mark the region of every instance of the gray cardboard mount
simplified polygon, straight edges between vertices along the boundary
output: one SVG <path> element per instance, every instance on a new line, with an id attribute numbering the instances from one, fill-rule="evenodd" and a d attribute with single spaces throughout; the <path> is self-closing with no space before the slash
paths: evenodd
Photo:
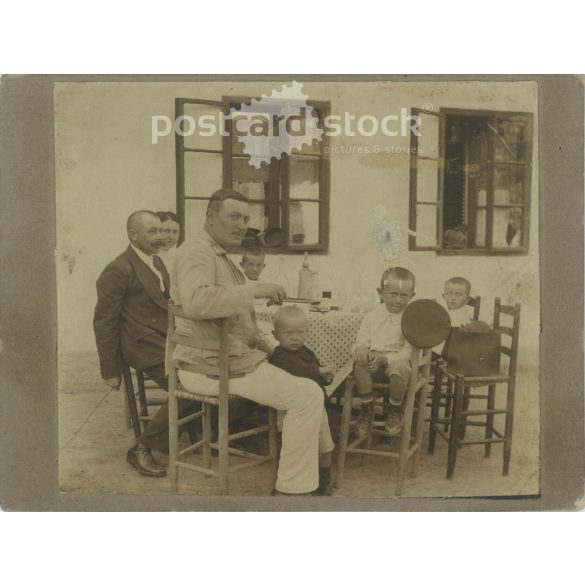
<path id="1" fill-rule="evenodd" d="M 583 507 L 585 464 L 583 369 L 583 235 L 584 96 L 582 76 L 417 75 L 333 76 L 295 74 L 272 76 L 5 76 L 1 82 L 1 164 L 0 171 L 1 239 L 0 300 L 2 304 L 0 338 L 2 343 L 0 389 L 0 504 L 4 510 L 209 510 L 308 510 L 485 511 L 574 509 Z M 172 496 L 135 496 L 60 493 L 58 487 L 57 339 L 56 283 L 54 257 L 56 225 L 55 207 L 53 85 L 57 81 L 207 81 L 237 80 L 438 81 L 534 81 L 538 82 L 539 124 L 541 317 L 540 363 L 541 461 L 541 490 L 538 496 L 505 497 L 368 499 L 364 498 L 292 498 Z"/>

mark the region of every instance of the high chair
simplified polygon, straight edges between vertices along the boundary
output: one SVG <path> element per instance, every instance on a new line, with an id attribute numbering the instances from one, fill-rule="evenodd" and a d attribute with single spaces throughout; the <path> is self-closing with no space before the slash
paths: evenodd
<path id="1" fill-rule="evenodd" d="M 229 323 L 227 318 L 217 320 L 220 328 L 218 396 L 211 396 L 188 391 L 182 388 L 178 380 L 178 370 L 185 365 L 172 358 L 176 344 L 198 349 L 203 347 L 195 338 L 176 333 L 176 318 L 186 319 L 182 309 L 170 301 L 169 306 L 169 314 L 167 344 L 167 367 L 169 378 L 169 479 L 178 488 L 178 477 L 180 468 L 193 470 L 204 475 L 218 478 L 221 494 L 229 494 L 229 478 L 233 473 L 268 462 L 271 462 L 272 476 L 275 481 L 277 466 L 277 441 L 276 410 L 267 407 L 269 419 L 266 424 L 232 434 L 229 433 L 229 405 L 232 401 L 245 399 L 229 393 L 229 339 L 228 335 Z M 268 433 L 268 452 L 265 456 L 229 446 L 230 442 L 263 433 Z M 179 428 L 184 425 L 198 418 L 202 418 L 203 438 L 180 451 L 178 447 Z M 179 399 L 189 400 L 201 403 L 201 410 L 179 419 L 178 404 Z M 201 448 L 203 459 L 201 466 L 181 461 L 180 457 Z M 211 407 L 218 407 L 219 429 L 219 437 L 217 442 L 212 441 Z M 230 454 L 246 459 L 246 462 L 232 466 L 229 460 Z M 218 469 L 212 468 L 212 450 L 218 451 Z"/>
<path id="2" fill-rule="evenodd" d="M 503 475 L 508 475 L 511 453 L 518 347 L 521 307 L 519 303 L 512 306 L 502 305 L 500 298 L 495 298 L 493 330 L 499 332 L 503 338 L 509 338 L 508 345 L 500 345 L 500 353 L 503 359 L 508 359 L 508 366 L 490 375 L 482 376 L 467 376 L 450 368 L 444 363 L 438 365 L 435 377 L 435 387 L 431 412 L 428 453 L 433 454 L 437 434 L 448 442 L 447 478 L 453 477 L 458 451 L 461 447 L 467 445 L 484 444 L 484 457 L 490 457 L 492 443 L 503 443 Z M 439 417 L 441 395 L 440 391 L 444 378 L 447 383 L 447 391 L 453 399 L 453 409 L 449 417 Z M 484 439 L 466 439 L 463 431 L 467 427 L 485 427 Z M 496 408 L 496 389 L 498 385 L 506 385 L 506 408 Z M 495 428 L 494 421 L 496 415 L 505 415 L 505 426 L 503 432 Z M 487 400 L 486 408 L 470 410 L 470 402 L 474 400 Z M 512 327 L 501 325 L 502 316 L 511 317 Z M 471 394 L 472 389 L 487 387 L 487 393 L 479 393 Z M 483 420 L 469 420 L 470 417 L 483 417 Z M 450 434 L 443 428 L 445 424 Z"/>
<path id="3" fill-rule="evenodd" d="M 440 391 L 441 406 L 444 407 L 444 417 L 448 419 L 451 415 L 452 409 L 452 401 L 453 393 L 448 391 L 444 382 L 439 391 Z M 466 304 L 473 308 L 473 315 L 472 320 L 477 321 L 479 320 L 481 304 L 481 296 L 477 295 L 477 296 L 469 298 Z M 432 376 L 431 383 L 433 390 L 429 395 L 429 401 L 427 406 L 431 407 L 434 393 L 435 392 L 434 388 L 434 376 Z M 444 424 L 444 431 L 447 432 L 448 428 L 448 424 Z"/>

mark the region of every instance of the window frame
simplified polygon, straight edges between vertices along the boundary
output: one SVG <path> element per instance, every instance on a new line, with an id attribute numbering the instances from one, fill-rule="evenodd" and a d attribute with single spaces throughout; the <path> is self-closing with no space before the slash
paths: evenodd
<path id="1" fill-rule="evenodd" d="M 439 255 L 519 256 L 528 254 L 530 247 L 530 236 L 532 188 L 532 166 L 534 135 L 534 115 L 529 112 L 522 112 L 491 110 L 476 110 L 456 108 L 441 108 L 437 113 L 424 111 L 418 108 L 411 108 L 411 115 L 436 115 L 439 119 L 439 138 L 438 199 L 440 203 L 437 215 L 437 246 L 416 246 L 416 216 L 417 206 L 421 204 L 417 196 L 417 160 L 427 158 L 418 156 L 418 137 L 412 132 L 411 137 L 409 197 L 409 251 L 434 251 Z M 486 191 L 486 245 L 482 248 L 473 248 L 457 249 L 443 248 L 443 197 L 446 147 L 445 142 L 446 116 L 475 117 L 489 118 L 493 125 L 500 119 L 521 118 L 525 121 L 527 135 L 531 139 L 527 141 L 525 160 L 519 163 L 495 160 L 494 132 L 488 133 L 488 151 Z M 498 208 L 512 208 L 521 206 L 523 210 L 522 229 L 522 245 L 514 248 L 493 247 L 493 211 Z M 521 204 L 494 204 L 494 178 L 497 165 L 506 166 L 524 166 L 523 188 L 523 200 Z M 422 123 L 420 129 L 424 132 Z"/>
<path id="2" fill-rule="evenodd" d="M 279 160 L 271 161 L 269 171 L 269 190 L 268 199 L 270 225 L 276 218 L 282 233 L 282 246 L 261 248 L 267 254 L 299 254 L 307 252 L 329 253 L 330 185 L 330 158 L 328 154 L 329 137 L 323 133 L 320 153 L 293 153 L 293 157 L 307 157 L 319 160 L 319 199 L 290 198 L 290 165 L 291 155 L 283 154 Z M 222 186 L 217 188 L 232 188 L 232 159 L 237 158 L 246 159 L 247 155 L 234 154 L 232 147 L 232 121 L 227 117 L 232 106 L 250 103 L 253 97 L 223 96 L 221 100 L 209 100 L 193 98 L 175 98 L 175 121 L 184 114 L 184 105 L 189 104 L 215 106 L 226 116 L 225 134 L 222 138 L 222 150 L 191 148 L 185 147 L 184 137 L 175 132 L 176 174 L 176 200 L 177 214 L 185 226 L 185 200 L 209 201 L 209 197 L 189 196 L 185 194 L 185 152 L 195 152 L 221 154 L 223 158 L 222 169 Z M 290 214 L 290 201 L 317 203 L 319 207 L 319 242 L 315 244 L 295 244 L 289 242 Z M 319 116 L 323 119 L 331 113 L 331 102 L 308 100 L 307 104 L 319 112 Z M 185 238 L 183 230 L 179 244 Z"/>

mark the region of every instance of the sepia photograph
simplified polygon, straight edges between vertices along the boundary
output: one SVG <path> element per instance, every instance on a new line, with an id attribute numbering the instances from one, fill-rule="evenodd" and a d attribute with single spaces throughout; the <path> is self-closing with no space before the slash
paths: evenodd
<path id="1" fill-rule="evenodd" d="M 537 496 L 540 492 L 540 323 L 538 85 L 535 81 L 467 81 L 291 80 L 121 81 L 58 81 L 53 84 L 58 358 L 58 488 L 64 494 L 240 496 L 391 499 L 508 496 Z"/>

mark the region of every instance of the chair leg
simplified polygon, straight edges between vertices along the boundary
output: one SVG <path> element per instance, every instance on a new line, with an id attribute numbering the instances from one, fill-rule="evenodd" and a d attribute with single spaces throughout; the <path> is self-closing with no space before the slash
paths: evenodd
<path id="1" fill-rule="evenodd" d="M 219 475 L 220 491 L 222 495 L 227 495 L 229 492 L 229 444 L 228 435 L 229 437 L 228 414 L 227 409 L 223 409 L 219 408 L 219 438 L 218 442 L 219 450 Z"/>
<path id="2" fill-rule="evenodd" d="M 128 407 L 129 417 L 134 433 L 136 439 L 141 435 L 142 431 L 138 417 L 138 413 L 136 401 L 134 393 L 134 388 L 131 375 L 129 369 L 125 368 L 123 372 L 125 395 L 125 403 Z"/>
<path id="3" fill-rule="evenodd" d="M 202 412 L 202 425 L 203 443 L 202 448 L 203 462 L 203 466 L 208 469 L 211 469 L 211 449 L 210 445 L 212 437 L 212 419 L 211 406 L 205 402 L 201 402 Z M 211 477 L 207 475 L 206 477 Z"/>
<path id="4" fill-rule="evenodd" d="M 124 409 L 124 418 L 126 426 L 127 429 L 131 429 L 133 428 L 129 405 L 128 397 L 127 396 L 126 392 L 125 390 L 123 395 Z"/>
<path id="5" fill-rule="evenodd" d="M 459 439 L 464 440 L 466 433 L 466 427 L 467 415 L 465 414 L 469 409 L 471 388 L 467 387 L 464 391 L 463 403 L 461 417 L 460 422 L 460 426 Z"/>
<path id="6" fill-rule="evenodd" d="M 145 385 L 143 372 L 139 370 L 136 370 L 136 377 L 137 381 L 138 393 L 140 408 L 140 416 L 148 416 L 148 410 L 145 389 Z M 148 421 L 143 421 L 144 428 L 147 425 Z"/>
<path id="7" fill-rule="evenodd" d="M 485 439 L 487 440 L 492 439 L 493 435 L 494 413 L 486 415 L 486 420 Z M 488 390 L 487 409 L 492 411 L 495 407 L 495 396 L 496 384 L 488 385 Z M 491 456 L 491 443 L 486 443 L 484 447 L 484 455 L 486 458 Z"/>
<path id="8" fill-rule="evenodd" d="M 446 393 L 447 395 L 445 399 L 444 414 L 445 419 L 450 419 L 452 415 L 453 393 L 453 388 L 454 384 L 450 379 L 446 385 Z M 449 422 L 445 422 L 443 428 L 445 433 L 449 431 Z"/>
<path id="9" fill-rule="evenodd" d="M 347 452 L 347 448 L 349 436 L 349 430 L 352 408 L 353 391 L 355 383 L 352 378 L 351 378 L 346 381 L 343 402 L 340 433 L 338 457 L 337 460 L 337 469 L 335 485 L 336 488 L 340 488 L 342 481 Z"/>
<path id="10" fill-rule="evenodd" d="M 169 427 L 169 468 L 168 472 L 171 483 L 174 488 L 178 490 L 178 466 L 176 465 L 178 458 L 178 442 L 179 436 L 178 419 L 179 415 L 178 408 L 178 400 L 175 394 L 175 390 L 177 386 L 177 374 L 176 370 L 173 366 L 169 372 L 169 390 L 168 405 Z"/>
<path id="11" fill-rule="evenodd" d="M 412 464 L 410 476 L 413 478 L 417 477 L 423 441 L 425 421 L 425 412 L 428 396 L 428 385 L 424 385 L 420 392 L 419 405 L 415 427 L 415 442 L 417 448 L 414 454 Z"/>
<path id="12" fill-rule="evenodd" d="M 269 441 L 269 454 L 271 457 L 271 462 L 272 484 L 276 483 L 278 467 L 278 440 L 277 435 L 278 431 L 277 426 L 277 414 L 275 409 L 269 407 L 268 411 Z"/>
<path id="13" fill-rule="evenodd" d="M 433 455 L 435 446 L 437 432 L 435 425 L 439 423 L 436 422 L 439 416 L 440 404 L 440 396 L 442 385 L 442 374 L 438 367 L 435 376 L 435 381 L 433 391 L 431 411 L 431 418 L 429 430 L 429 438 L 428 453 Z"/>
<path id="14" fill-rule="evenodd" d="M 403 422 L 400 447 L 400 452 L 397 477 L 395 491 L 396 496 L 401 495 L 404 485 L 407 468 L 409 461 L 408 453 L 410 445 L 412 428 L 413 416 L 415 397 L 415 393 L 409 389 L 406 398 L 404 409 Z"/>
<path id="15" fill-rule="evenodd" d="M 512 378 L 508 385 L 507 402 L 505 419 L 504 446 L 503 475 L 508 475 L 511 455 L 512 436 L 513 426 L 514 402 L 515 386 L 515 382 Z"/>
<path id="16" fill-rule="evenodd" d="M 366 441 L 363 448 L 368 449 L 368 450 L 372 448 L 373 435 L 373 431 L 375 419 L 376 405 L 376 398 L 374 398 L 374 406 L 371 413 L 370 424 L 370 431 Z M 360 458 L 360 466 L 365 466 L 367 454 L 362 454 Z M 383 411 L 384 415 L 385 413 L 384 409 Z"/>
<path id="17" fill-rule="evenodd" d="M 447 480 L 453 477 L 456 461 L 459 445 L 459 437 L 461 417 L 461 413 L 463 405 L 464 391 L 464 376 L 457 376 L 455 383 L 454 394 L 453 409 L 451 419 L 448 452 Z"/>

